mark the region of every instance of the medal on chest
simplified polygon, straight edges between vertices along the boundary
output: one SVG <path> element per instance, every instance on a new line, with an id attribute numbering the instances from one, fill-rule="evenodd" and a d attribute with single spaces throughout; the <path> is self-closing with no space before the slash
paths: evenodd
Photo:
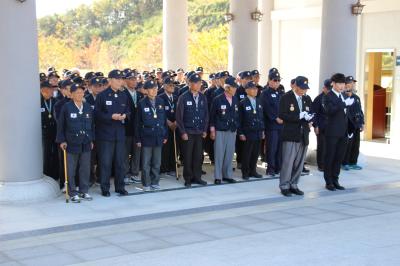
<path id="1" fill-rule="evenodd" d="M 290 104 L 290 111 L 292 111 L 292 113 L 295 109 L 293 104 Z"/>

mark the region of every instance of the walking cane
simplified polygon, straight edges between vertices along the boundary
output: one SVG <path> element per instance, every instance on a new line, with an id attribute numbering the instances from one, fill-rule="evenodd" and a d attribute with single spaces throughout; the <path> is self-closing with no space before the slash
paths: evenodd
<path id="1" fill-rule="evenodd" d="M 69 195 L 68 182 L 67 165 L 67 160 L 66 149 L 63 149 L 64 159 L 64 168 L 65 182 L 66 194 L 65 192 L 66 203 L 69 203 Z"/>
<path id="2" fill-rule="evenodd" d="M 176 130 L 173 131 L 174 145 L 174 152 L 175 158 L 176 174 L 176 180 L 179 180 L 178 162 L 177 153 L 176 137 Z"/>

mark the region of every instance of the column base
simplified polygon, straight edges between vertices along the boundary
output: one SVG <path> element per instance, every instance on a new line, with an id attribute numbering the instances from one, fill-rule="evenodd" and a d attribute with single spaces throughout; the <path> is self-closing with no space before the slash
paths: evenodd
<path id="1" fill-rule="evenodd" d="M 60 188 L 58 183 L 53 179 L 49 177 L 45 176 L 37 180 L 30 181 L 24 182 L 0 182 L 0 204 L 21 203 L 26 203 L 42 201 L 55 198 L 61 194 Z"/>

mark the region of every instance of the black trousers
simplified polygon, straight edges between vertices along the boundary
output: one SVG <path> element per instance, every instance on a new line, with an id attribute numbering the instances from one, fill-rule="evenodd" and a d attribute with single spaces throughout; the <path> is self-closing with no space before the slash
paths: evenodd
<path id="1" fill-rule="evenodd" d="M 342 165 L 356 165 L 358 160 L 360 144 L 360 129 L 354 129 L 353 136 L 353 137 L 348 140 L 347 148 L 346 151 Z"/>
<path id="2" fill-rule="evenodd" d="M 51 177 L 56 180 L 59 180 L 59 166 L 58 149 L 58 145 L 56 144 L 54 139 L 42 138 L 43 168 L 43 173 L 47 176 Z"/>
<path id="3" fill-rule="evenodd" d="M 319 169 L 324 169 L 325 151 L 325 131 L 322 129 L 320 129 L 319 133 L 317 136 L 317 165 Z"/>
<path id="4" fill-rule="evenodd" d="M 188 141 L 182 141 L 182 145 L 184 158 L 183 176 L 186 182 L 190 182 L 195 181 L 201 179 L 202 168 L 202 164 L 203 142 L 202 135 L 198 134 L 188 134 Z"/>
<path id="5" fill-rule="evenodd" d="M 247 140 L 243 142 L 242 143 L 242 155 L 241 159 L 242 167 L 241 169 L 243 177 L 245 177 L 254 176 L 257 172 L 256 170 L 259 153 L 260 149 L 261 141 L 259 140 Z"/>
<path id="6" fill-rule="evenodd" d="M 325 136 L 325 150 L 324 173 L 324 178 L 327 185 L 338 183 L 341 165 L 347 146 L 347 136 L 339 137 Z"/>
<path id="7" fill-rule="evenodd" d="M 242 162 L 242 158 L 243 148 L 244 142 L 240 140 L 238 134 L 236 137 L 235 149 L 236 157 L 236 162 L 239 164 L 243 163 Z"/>
<path id="8" fill-rule="evenodd" d="M 170 129 L 168 129 L 168 138 L 167 143 L 163 145 L 162 149 L 162 153 L 160 172 L 163 173 L 172 172 L 176 171 L 176 166 L 175 162 L 177 159 L 177 157 L 175 161 L 174 132 Z"/>

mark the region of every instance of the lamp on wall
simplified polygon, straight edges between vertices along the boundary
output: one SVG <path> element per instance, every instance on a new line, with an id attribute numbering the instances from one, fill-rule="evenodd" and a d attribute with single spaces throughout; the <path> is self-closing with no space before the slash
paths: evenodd
<path id="1" fill-rule="evenodd" d="M 234 20 L 234 15 L 228 11 L 228 12 L 224 14 L 224 20 L 226 23 L 230 23 L 229 22 Z"/>
<path id="2" fill-rule="evenodd" d="M 257 21 L 257 22 L 261 22 L 262 21 L 263 13 L 261 13 L 258 9 L 257 7 L 255 11 L 251 13 L 251 19 Z"/>
<path id="3" fill-rule="evenodd" d="M 352 5 L 351 10 L 352 10 L 352 14 L 357 16 L 362 14 L 363 9 L 365 5 L 361 4 L 361 1 L 359 0 L 358 1 L 357 3 Z"/>

